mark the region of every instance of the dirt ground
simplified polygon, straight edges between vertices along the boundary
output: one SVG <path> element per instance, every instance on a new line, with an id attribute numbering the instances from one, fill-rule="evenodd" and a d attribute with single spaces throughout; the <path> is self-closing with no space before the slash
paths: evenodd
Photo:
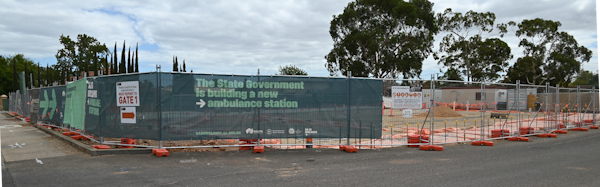
<path id="1" fill-rule="evenodd" d="M 433 129 L 438 129 L 452 127 L 462 129 L 467 129 L 472 127 L 481 125 L 481 119 L 483 114 L 484 126 L 492 125 L 496 122 L 505 121 L 505 118 L 492 118 L 490 117 L 492 113 L 509 113 L 506 111 L 500 111 L 496 112 L 492 111 L 487 111 L 483 113 L 479 111 L 457 111 L 455 112 L 462 116 L 451 117 L 455 114 L 448 114 L 448 111 L 439 112 L 435 110 L 434 125 Z M 393 114 L 395 115 L 390 115 L 392 109 L 385 109 L 382 121 L 382 128 L 388 130 L 392 130 L 395 132 L 406 132 L 407 123 L 409 127 L 422 127 L 424 122 L 425 124 L 424 128 L 430 128 L 430 124 L 431 120 L 427 115 L 428 110 L 413 110 L 413 117 L 409 118 L 403 118 L 401 109 L 394 109 Z M 546 116 L 543 112 L 538 113 L 536 112 L 524 112 L 518 113 L 514 112 L 510 113 L 508 121 L 517 119 L 517 115 L 521 115 L 523 119 L 528 119 Z"/>

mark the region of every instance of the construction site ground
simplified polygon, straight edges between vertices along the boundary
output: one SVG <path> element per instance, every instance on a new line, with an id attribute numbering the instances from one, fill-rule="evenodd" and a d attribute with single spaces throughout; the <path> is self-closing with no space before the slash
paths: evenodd
<path id="1" fill-rule="evenodd" d="M 423 151 L 405 146 L 387 149 L 360 150 L 356 153 L 348 153 L 333 149 L 269 150 L 259 155 L 248 151 L 191 152 L 172 153 L 169 157 L 157 157 L 150 154 L 138 154 L 89 156 L 69 147 L 54 137 L 42 132 L 38 129 L 0 115 L 0 122 L 2 166 L 2 185 L 6 187 L 15 186 L 238 186 L 242 184 L 246 186 L 337 186 L 341 185 L 362 186 L 539 186 L 600 186 L 600 181 L 597 175 L 600 171 L 600 135 L 599 130 L 581 131 L 571 131 L 567 134 L 560 134 L 558 138 L 543 138 L 531 137 L 531 142 L 513 142 L 495 139 L 493 147 L 472 146 L 468 144 L 458 144 L 444 145 L 444 151 Z"/>

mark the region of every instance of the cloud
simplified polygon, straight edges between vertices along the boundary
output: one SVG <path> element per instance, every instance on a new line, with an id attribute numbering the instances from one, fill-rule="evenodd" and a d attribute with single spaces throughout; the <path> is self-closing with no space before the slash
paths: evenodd
<path id="1" fill-rule="evenodd" d="M 185 58 L 187 68 L 195 72 L 225 74 L 255 74 L 260 67 L 262 74 L 276 74 L 278 66 L 293 64 L 305 70 L 311 75 L 325 76 L 329 74 L 324 66 L 326 62 L 324 57 L 331 49 L 333 44 L 328 31 L 332 16 L 341 13 L 349 1 L 328 0 L 318 1 L 296 1 L 292 0 L 272 1 L 136 1 L 26 1 L 0 0 L 0 44 L 0 54 L 7 55 L 22 53 L 26 56 L 42 62 L 56 63 L 52 58 L 61 47 L 58 39 L 61 34 L 73 36 L 84 33 L 106 43 L 111 50 L 116 42 L 119 57 L 123 41 L 134 48 L 137 42 L 140 46 L 140 70 L 145 71 L 155 71 L 155 64 L 161 64 L 163 71 L 171 70 L 172 56 L 177 55 L 180 62 Z M 574 36 L 580 44 L 594 50 L 594 59 L 597 60 L 595 2 L 590 0 L 568 1 L 519 1 L 435 0 L 434 10 L 438 13 L 447 8 L 463 12 L 470 10 L 481 12 L 490 11 L 495 13 L 499 22 L 516 21 L 538 18 L 550 19 L 562 22 L 561 30 L 568 32 Z M 511 47 L 516 59 L 521 53 L 522 49 L 518 48 L 518 39 L 514 35 L 503 38 Z M 424 73 L 438 72 L 441 67 L 430 57 L 423 65 Z M 584 64 L 585 69 L 599 69 L 596 61 Z M 424 74 L 420 77 L 429 77 Z"/>

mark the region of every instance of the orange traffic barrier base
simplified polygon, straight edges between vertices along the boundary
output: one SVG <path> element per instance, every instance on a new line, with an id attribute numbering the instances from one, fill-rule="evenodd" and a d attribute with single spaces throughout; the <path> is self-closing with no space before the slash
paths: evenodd
<path id="1" fill-rule="evenodd" d="M 79 140 L 83 138 L 85 136 L 79 135 L 76 135 L 69 137 L 75 140 Z"/>
<path id="2" fill-rule="evenodd" d="M 421 145 L 420 144 L 419 149 L 422 150 L 437 151 L 443 151 L 443 146 L 437 145 Z"/>
<path id="3" fill-rule="evenodd" d="M 62 134 L 66 136 L 78 135 L 78 133 L 72 132 L 63 132 Z"/>
<path id="4" fill-rule="evenodd" d="M 253 152 L 256 153 L 264 153 L 264 148 L 265 150 L 264 146 L 254 146 L 253 148 Z"/>
<path id="5" fill-rule="evenodd" d="M 591 128 L 589 129 L 599 129 L 599 127 L 595 125 L 593 125 L 589 127 Z"/>
<path id="6" fill-rule="evenodd" d="M 544 137 L 555 138 L 558 136 L 556 134 L 550 133 L 546 133 L 537 135 L 539 137 Z"/>
<path id="7" fill-rule="evenodd" d="M 355 147 L 350 145 L 340 145 L 340 150 L 345 151 L 351 153 L 355 152 L 353 153 L 355 153 L 359 150 Z"/>
<path id="8" fill-rule="evenodd" d="M 491 141 L 474 141 L 470 143 L 472 144 L 470 145 L 485 146 L 492 146 L 495 144 Z"/>
<path id="9" fill-rule="evenodd" d="M 528 142 L 529 140 L 529 138 L 525 137 L 511 137 L 507 139 L 510 141 L 523 141 Z"/>
<path id="10" fill-rule="evenodd" d="M 97 149 L 110 149 L 110 146 L 106 145 L 93 145 L 92 147 L 96 148 Z"/>
<path id="11" fill-rule="evenodd" d="M 577 128 L 570 129 L 570 130 L 575 131 L 588 131 L 588 129 L 586 128 L 581 127 L 577 127 Z"/>
<path id="12" fill-rule="evenodd" d="M 346 145 L 346 148 L 345 146 L 344 151 L 351 153 L 358 153 L 358 149 L 355 147 L 350 145 Z"/>
<path id="13" fill-rule="evenodd" d="M 166 156 L 167 157 L 169 156 L 169 152 L 165 149 L 153 149 L 152 152 L 152 154 L 156 155 L 158 157 Z"/>
<path id="14" fill-rule="evenodd" d="M 568 131 L 564 130 L 554 130 L 556 131 L 552 131 L 552 133 L 564 134 L 568 134 Z"/>
<path id="15" fill-rule="evenodd" d="M 126 144 L 135 145 L 136 143 L 135 139 L 129 138 L 121 138 L 121 144 Z M 119 146 L 122 148 L 133 148 L 133 146 Z"/>

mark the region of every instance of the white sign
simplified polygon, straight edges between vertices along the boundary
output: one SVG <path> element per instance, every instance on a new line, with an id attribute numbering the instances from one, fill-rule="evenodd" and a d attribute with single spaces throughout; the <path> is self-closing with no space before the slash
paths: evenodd
<path id="1" fill-rule="evenodd" d="M 402 110 L 403 114 L 403 118 L 412 118 L 413 114 L 413 110 L 411 109 L 406 109 Z"/>
<path id="2" fill-rule="evenodd" d="M 416 88 L 415 87 L 413 91 L 409 86 L 392 86 L 392 108 L 409 108 L 420 109 L 423 102 L 423 94 L 420 89 Z M 419 91 L 414 91 L 414 90 L 418 90 Z"/>
<path id="3" fill-rule="evenodd" d="M 139 94 L 139 81 L 129 81 L 127 82 L 118 82 L 117 81 L 116 86 L 117 106 L 139 106 L 139 99 L 140 101 Z"/>
<path id="4" fill-rule="evenodd" d="M 136 122 L 136 107 L 121 107 L 121 112 L 120 110 L 121 116 L 121 123 L 126 123 L 135 124 Z"/>
<path id="5" fill-rule="evenodd" d="M 423 96 L 421 91 L 419 90 L 421 89 L 414 88 L 414 89 L 419 91 L 414 91 L 408 86 L 392 86 L 392 102 L 393 100 L 392 108 L 401 108 L 420 109 L 422 106 L 422 100 Z"/>

